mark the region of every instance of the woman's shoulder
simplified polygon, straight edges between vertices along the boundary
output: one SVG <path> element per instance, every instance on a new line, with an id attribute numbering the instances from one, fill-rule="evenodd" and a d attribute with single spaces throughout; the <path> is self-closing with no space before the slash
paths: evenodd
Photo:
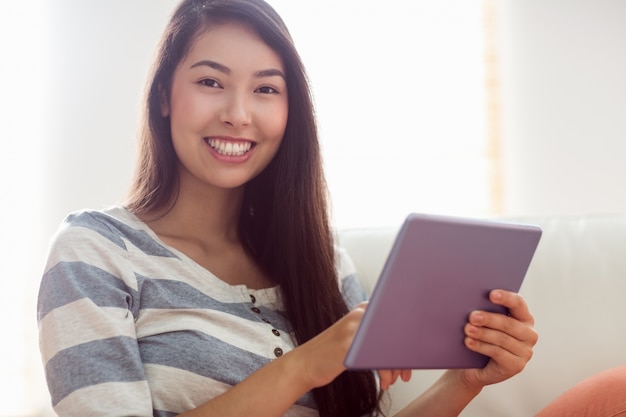
<path id="1" fill-rule="evenodd" d="M 95 231 L 103 232 L 106 230 L 119 230 L 131 227 L 137 228 L 141 223 L 133 214 L 123 207 L 119 206 L 114 206 L 109 208 L 101 210 L 89 209 L 84 209 L 72 212 L 66 216 L 61 225 L 60 230 L 62 230 L 73 227 L 78 227 Z"/>
<path id="2" fill-rule="evenodd" d="M 149 227 L 126 208 L 119 206 L 115 206 L 101 210 L 85 209 L 73 212 L 67 215 L 52 240 L 53 246 L 65 242 L 69 242 L 74 246 L 81 243 L 113 245 L 126 250 L 129 243 L 143 252 L 151 255 L 168 256 L 174 255 L 162 245 Z"/>
<path id="3" fill-rule="evenodd" d="M 129 225 L 123 220 L 124 209 L 117 207 L 103 210 L 84 209 L 72 212 L 67 215 L 62 222 L 53 237 L 52 244 L 69 240 L 75 243 L 86 240 L 101 239 L 103 238 L 119 245 L 121 244 L 121 239 Z"/>

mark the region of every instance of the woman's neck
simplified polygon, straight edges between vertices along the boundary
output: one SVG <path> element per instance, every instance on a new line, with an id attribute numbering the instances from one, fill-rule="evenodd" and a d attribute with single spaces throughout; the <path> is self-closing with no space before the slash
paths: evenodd
<path id="1" fill-rule="evenodd" d="M 243 198 L 243 188 L 228 190 L 214 190 L 210 192 L 191 192 L 181 186 L 181 191 L 175 203 L 170 210 L 139 217 L 156 233 L 163 242 L 177 249 L 222 280 L 231 285 L 244 285 L 252 289 L 268 288 L 275 285 L 259 268 L 255 262 L 246 252 L 239 239 L 238 224 Z"/>
<path id="2" fill-rule="evenodd" d="M 177 239 L 190 240 L 209 245 L 219 241 L 232 243 L 238 240 L 238 224 L 244 193 L 244 187 L 233 189 L 223 189 L 208 187 L 195 187 L 186 185 L 182 182 L 177 198 L 172 207 L 168 209 L 141 217 L 158 235 L 165 237 L 173 237 Z"/>

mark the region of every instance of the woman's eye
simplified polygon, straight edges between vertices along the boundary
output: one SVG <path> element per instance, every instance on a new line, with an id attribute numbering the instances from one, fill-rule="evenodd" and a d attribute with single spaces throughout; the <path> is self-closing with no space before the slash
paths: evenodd
<path id="1" fill-rule="evenodd" d="M 278 91 L 275 89 L 271 87 L 267 86 L 262 86 L 264 87 L 260 87 L 255 91 L 264 94 L 278 94 Z"/>
<path id="2" fill-rule="evenodd" d="M 203 85 L 203 86 L 215 88 L 220 88 L 220 84 L 215 80 L 211 79 L 203 79 L 199 81 L 199 84 Z"/>

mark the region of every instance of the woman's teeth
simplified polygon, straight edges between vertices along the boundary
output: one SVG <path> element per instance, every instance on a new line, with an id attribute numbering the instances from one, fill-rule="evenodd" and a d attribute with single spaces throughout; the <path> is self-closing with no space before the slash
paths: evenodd
<path id="1" fill-rule="evenodd" d="M 229 156 L 242 156 L 250 150 L 252 146 L 252 142 L 235 142 L 237 143 L 228 142 L 217 139 L 213 139 L 209 138 L 207 141 L 208 145 L 218 153 L 222 155 Z"/>

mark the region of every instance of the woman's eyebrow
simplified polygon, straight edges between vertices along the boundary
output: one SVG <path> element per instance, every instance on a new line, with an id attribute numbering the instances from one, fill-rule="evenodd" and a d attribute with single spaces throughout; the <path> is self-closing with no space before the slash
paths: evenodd
<path id="1" fill-rule="evenodd" d="M 210 60 L 201 60 L 191 65 L 189 69 L 203 66 L 207 66 L 228 75 L 232 73 L 231 69 L 224 65 L 214 61 Z M 259 78 L 272 77 L 277 76 L 286 79 L 286 77 L 282 71 L 278 69 L 264 69 L 266 70 L 261 70 L 254 73 L 255 78 Z"/>
<path id="2" fill-rule="evenodd" d="M 273 77 L 277 76 L 286 79 L 286 77 L 282 71 L 277 69 L 268 69 L 264 70 L 258 71 L 254 74 L 256 78 Z"/>
<path id="3" fill-rule="evenodd" d="M 214 61 L 208 60 L 201 60 L 191 65 L 189 69 L 194 68 L 201 66 L 207 66 L 221 72 L 226 74 L 230 74 L 231 72 L 230 68 L 227 67 L 221 64 Z"/>

